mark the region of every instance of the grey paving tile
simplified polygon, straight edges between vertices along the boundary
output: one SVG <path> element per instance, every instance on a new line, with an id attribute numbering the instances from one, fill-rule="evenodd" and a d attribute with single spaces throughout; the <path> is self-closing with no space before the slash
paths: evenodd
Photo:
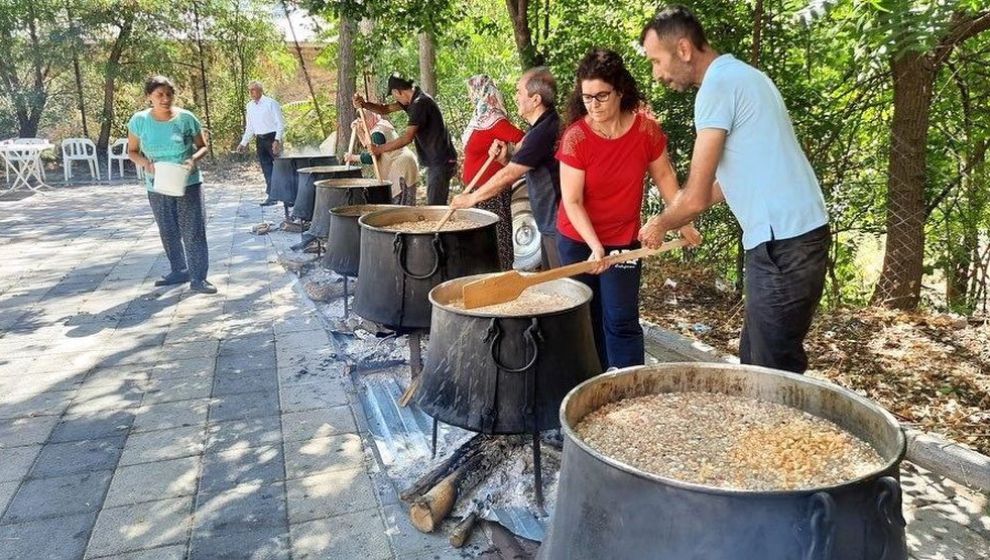
<path id="1" fill-rule="evenodd" d="M 384 506 L 384 520 L 387 535 L 398 558 L 424 560 L 452 560 L 464 557 L 473 558 L 482 552 L 489 544 L 480 527 L 476 528 L 465 547 L 459 550 L 450 546 L 447 536 L 456 523 L 451 519 L 446 520 L 438 530 L 431 534 L 422 533 L 413 526 L 409 518 L 408 508 L 404 505 Z"/>
<path id="2" fill-rule="evenodd" d="M 364 455 L 360 438 L 355 434 L 343 434 L 331 437 L 285 443 L 285 449 L 286 457 L 285 461 L 287 478 L 298 478 L 329 471 L 353 469 L 364 466 Z"/>
<path id="3" fill-rule="evenodd" d="M 71 405 L 67 410 L 68 414 L 73 415 L 105 411 L 123 410 L 139 406 L 144 394 L 144 387 L 134 382 L 126 381 L 117 386 L 100 386 L 78 390 Z"/>
<path id="4" fill-rule="evenodd" d="M 357 433 L 357 427 L 349 406 L 338 406 L 332 408 L 311 410 L 300 412 L 286 413 L 282 415 L 282 426 L 285 441 L 306 440 L 336 435 L 344 433 Z"/>
<path id="5" fill-rule="evenodd" d="M 285 468 L 281 445 L 269 445 L 260 447 L 244 449 L 236 449 L 219 453 L 210 453 L 203 456 L 203 469 L 200 482 L 200 491 L 205 492 L 216 491 L 247 483 L 268 483 L 285 479 Z"/>
<path id="6" fill-rule="evenodd" d="M 157 363 L 151 371 L 151 377 L 152 381 L 160 379 L 196 376 L 212 376 L 216 363 L 216 359 L 211 356 L 207 357 L 199 357 L 184 359 L 178 359 Z"/>
<path id="7" fill-rule="evenodd" d="M 194 533 L 190 545 L 189 560 L 286 560 L 290 559 L 289 532 L 287 527 L 259 527 L 248 530 L 238 531 L 228 530 L 204 533 Z"/>
<path id="8" fill-rule="evenodd" d="M 112 475 L 112 470 L 99 471 L 82 473 L 59 477 L 35 479 L 25 481 L 15 495 L 0 523 L 15 523 L 51 517 L 64 517 L 72 514 L 92 512 L 100 508 Z"/>
<path id="9" fill-rule="evenodd" d="M 251 352 L 260 352 L 268 350 L 273 352 L 275 347 L 274 335 L 270 333 L 244 337 L 230 338 L 221 341 L 219 347 L 219 356 L 236 355 Z"/>
<path id="10" fill-rule="evenodd" d="M 204 399 L 210 397 L 212 392 L 212 380 L 209 375 L 200 376 L 154 379 L 149 382 L 142 405 L 198 399 Z"/>
<path id="11" fill-rule="evenodd" d="M 52 416 L 41 416 L 39 417 L 29 417 L 13 419 L 0 420 L 0 448 L 13 447 L 45 443 L 58 421 L 58 417 Z"/>
<path id="12" fill-rule="evenodd" d="M 218 533 L 232 531 L 243 531 L 259 527 L 274 527 L 287 528 L 286 497 L 283 483 L 265 483 L 255 482 L 236 486 L 227 490 L 216 492 L 202 492 L 198 495 L 193 529 L 194 533 Z"/>
<path id="13" fill-rule="evenodd" d="M 74 390 L 64 392 L 45 392 L 32 395 L 12 396 L 0 403 L 0 419 L 5 419 L 32 416 L 57 416 L 62 414 L 68 407 L 75 395 Z"/>
<path id="14" fill-rule="evenodd" d="M 342 379 L 329 379 L 322 381 L 311 383 L 291 385 L 282 388 L 280 392 L 281 400 L 281 408 L 283 412 L 294 412 L 331 407 L 348 404 L 347 386 L 349 382 Z"/>
<path id="15" fill-rule="evenodd" d="M 173 498 L 195 494 L 200 465 L 200 458 L 196 456 L 121 467 L 115 472 L 105 502 L 105 508 L 168 498 Z"/>
<path id="16" fill-rule="evenodd" d="M 0 512 L 4 511 L 20 485 L 20 481 L 12 481 L 0 483 Z"/>
<path id="17" fill-rule="evenodd" d="M 151 549 L 100 557 L 100 560 L 185 560 L 186 544 L 179 545 L 170 545 Z"/>
<path id="18" fill-rule="evenodd" d="M 71 516 L 6 525 L 0 525 L 0 560 L 33 560 L 37 559 L 56 560 L 77 560 L 81 558 L 96 517 L 96 513 L 86 513 Z"/>
<path id="19" fill-rule="evenodd" d="M 369 478 L 363 467 L 354 469 L 334 471 L 287 481 L 286 485 L 288 497 L 290 523 L 294 524 L 315 519 L 320 519 L 377 507 L 377 501 Z"/>
<path id="20" fill-rule="evenodd" d="M 100 513 L 86 551 L 86 558 L 103 556 L 185 542 L 190 525 L 193 497 L 189 497 L 163 500 L 103 509 Z"/>
<path id="21" fill-rule="evenodd" d="M 121 454 L 124 442 L 123 436 L 99 439 L 46 444 L 42 449 L 30 473 L 31 478 L 51 477 L 97 470 L 114 469 Z"/>
<path id="22" fill-rule="evenodd" d="M 217 374 L 233 374 L 258 371 L 274 371 L 276 368 L 276 362 L 274 348 L 267 351 L 251 352 L 229 355 L 221 355 L 217 360 Z"/>
<path id="23" fill-rule="evenodd" d="M 384 526 L 376 508 L 360 512 L 330 518 L 290 525 L 293 560 L 351 559 L 372 560 L 384 560 L 392 557 Z"/>
<path id="24" fill-rule="evenodd" d="M 119 387 L 126 382 L 137 382 L 146 381 L 149 377 L 152 366 L 148 365 L 121 366 L 97 368 L 88 373 L 83 383 L 82 388 L 87 389 L 94 387 L 109 385 L 115 387 Z"/>
<path id="25" fill-rule="evenodd" d="M 54 429 L 49 441 L 54 443 L 92 439 L 97 439 L 122 435 L 126 434 L 133 422 L 134 418 L 133 412 L 127 411 L 107 411 L 71 416 L 64 416 Z"/>
<path id="26" fill-rule="evenodd" d="M 130 465 L 193 456 L 203 454 L 206 436 L 204 427 L 184 427 L 132 435 L 128 437 L 120 461 L 120 465 Z"/>
<path id="27" fill-rule="evenodd" d="M 282 442 L 281 420 L 279 416 L 268 416 L 210 424 L 207 429 L 208 435 L 206 446 L 207 452 L 216 453 L 225 451 L 255 447 Z"/>
<path id="28" fill-rule="evenodd" d="M 278 413 L 278 393 L 273 391 L 258 391 L 249 393 L 241 393 L 215 398 L 210 407 L 209 418 L 210 423 L 274 415 Z"/>
<path id="29" fill-rule="evenodd" d="M 135 418 L 132 429 L 132 433 L 136 433 L 182 427 L 195 427 L 205 425 L 209 406 L 209 399 L 192 400 L 154 404 L 143 406 L 135 410 Z"/>
<path id="30" fill-rule="evenodd" d="M 162 351 L 163 360 L 179 360 L 191 358 L 206 357 L 213 357 L 217 356 L 219 348 L 219 341 L 214 340 L 204 341 L 186 342 L 164 345 Z"/>
<path id="31" fill-rule="evenodd" d="M 214 380 L 213 395 L 217 397 L 241 393 L 260 391 L 274 393 L 278 391 L 278 382 L 274 369 L 268 369 L 231 373 L 218 369 Z"/>

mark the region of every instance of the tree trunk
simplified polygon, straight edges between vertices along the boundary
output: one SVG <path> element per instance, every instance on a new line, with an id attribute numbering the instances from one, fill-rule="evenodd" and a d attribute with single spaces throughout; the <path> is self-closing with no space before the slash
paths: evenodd
<path id="1" fill-rule="evenodd" d="M 338 63 L 336 104 L 338 109 L 336 126 L 337 134 L 336 152 L 339 158 L 346 151 L 351 132 L 351 124 L 356 117 L 356 111 L 353 106 L 352 99 L 356 91 L 356 65 L 354 45 L 354 40 L 356 33 L 356 26 L 355 22 L 341 13 L 338 46 Z"/>
<path id="2" fill-rule="evenodd" d="M 873 304 L 903 309 L 914 309 L 918 306 L 923 272 L 924 244 L 926 157 L 930 107 L 936 73 L 928 56 L 923 53 L 907 52 L 893 62 L 894 105 L 888 170 L 887 237 L 882 271 L 871 300 Z"/>
<path id="3" fill-rule="evenodd" d="M 101 129 L 97 144 L 97 153 L 106 153 L 112 129 L 114 116 L 113 106 L 115 91 L 115 81 L 120 69 L 120 60 L 126 44 L 133 30 L 133 14 L 126 13 L 118 29 L 118 33 L 111 50 L 108 60 L 105 73 L 103 108 L 101 116 Z"/>
<path id="4" fill-rule="evenodd" d="M 422 90 L 431 96 L 436 96 L 437 85 L 436 64 L 435 39 L 433 32 L 423 31 L 418 35 L 419 53 L 419 65 L 420 73 L 419 84 Z"/>
<path id="5" fill-rule="evenodd" d="M 73 36 L 74 46 L 72 50 L 73 67 L 77 98 L 78 105 L 84 137 L 89 138 L 89 134 L 85 108 L 85 104 L 83 84 L 79 59 L 79 52 L 84 46 L 83 41 L 80 40 L 80 29 L 76 26 L 70 6 L 66 4 L 66 14 L 71 30 Z"/>
<path id="6" fill-rule="evenodd" d="M 212 128 L 211 116 L 208 91 L 208 80 L 206 71 L 205 54 L 203 45 L 201 23 L 199 11 L 199 2 L 197 1 L 192 3 L 194 19 L 196 30 L 196 40 L 198 53 L 200 76 L 201 81 L 206 125 L 206 139 L 211 160 L 215 162 L 215 155 L 212 143 L 209 138 Z"/>
<path id="7" fill-rule="evenodd" d="M 528 19 L 529 0 L 506 0 L 506 4 L 513 26 L 514 37 L 522 69 L 526 70 L 533 67 L 543 65 L 546 59 L 534 46 Z"/>
<path id="8" fill-rule="evenodd" d="M 328 133 L 323 116 L 313 84 L 308 71 L 302 49 L 296 36 L 294 28 L 291 22 L 290 12 L 287 5 L 286 0 L 282 0 L 281 2 L 293 40 L 296 52 L 304 78 L 307 84 L 323 138 L 327 137 Z"/>

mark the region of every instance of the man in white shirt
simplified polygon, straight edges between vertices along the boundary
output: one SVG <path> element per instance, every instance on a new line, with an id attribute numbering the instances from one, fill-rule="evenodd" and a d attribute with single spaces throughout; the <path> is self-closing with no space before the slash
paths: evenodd
<path id="1" fill-rule="evenodd" d="M 248 89 L 251 99 L 246 106 L 246 127 L 241 141 L 237 148 L 237 152 L 243 152 L 251 138 L 255 137 L 258 158 L 265 178 L 266 186 L 266 200 L 259 205 L 263 206 L 273 205 L 277 202 L 270 198 L 272 172 L 274 160 L 281 152 L 281 144 L 284 134 L 284 120 L 281 105 L 270 97 L 263 95 L 263 85 L 257 81 L 253 81 L 249 84 Z"/>

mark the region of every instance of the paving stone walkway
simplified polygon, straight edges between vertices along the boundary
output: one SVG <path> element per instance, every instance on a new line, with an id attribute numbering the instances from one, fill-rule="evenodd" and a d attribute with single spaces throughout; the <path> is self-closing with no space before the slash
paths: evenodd
<path id="1" fill-rule="evenodd" d="M 143 189 L 133 184 L 59 188 L 18 200 L 0 200 L 0 445 L 0 560 L 110 558 L 119 559 L 414 559 L 442 557 L 448 548 L 445 537 L 418 535 L 386 486 L 374 481 L 374 466 L 361 442 L 349 377 L 334 361 L 334 349 L 313 309 L 302 302 L 293 277 L 278 266 L 270 241 L 248 233 L 262 218 L 257 185 L 207 184 L 210 279 L 220 291 L 213 296 L 190 293 L 186 286 L 155 288 L 152 283 L 168 270 Z"/>
<path id="2" fill-rule="evenodd" d="M 245 186 L 212 182 L 206 187 L 211 280 L 220 290 L 214 297 L 190 293 L 185 286 L 155 289 L 152 282 L 168 270 L 143 191 L 133 183 L 56 189 L 0 205 L 0 560 L 82 559 L 155 560 L 204 559 L 361 559 L 443 560 L 476 555 L 487 542 L 461 553 L 450 549 L 443 535 L 422 535 L 409 526 L 405 510 L 378 468 L 366 439 L 366 425 L 350 380 L 314 308 L 277 260 L 272 239 L 248 234 L 251 225 L 276 218 L 277 209 L 259 209 L 257 181 Z M 905 465 L 905 509 L 913 559 L 990 559 L 990 509 L 986 497 Z M 659 361 L 682 359 L 674 351 L 653 345 L 650 356 Z"/>

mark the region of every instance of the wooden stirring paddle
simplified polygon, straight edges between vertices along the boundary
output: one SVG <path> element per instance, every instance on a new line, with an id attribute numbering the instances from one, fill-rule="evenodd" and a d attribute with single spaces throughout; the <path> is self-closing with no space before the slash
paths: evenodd
<path id="1" fill-rule="evenodd" d="M 477 182 L 494 160 L 495 156 L 494 154 L 490 154 L 486 161 L 467 186 L 463 192 L 465 194 L 470 193 L 475 187 Z M 451 207 L 443 217 L 434 231 L 439 232 L 446 223 L 452 216 L 456 209 Z"/>
<path id="2" fill-rule="evenodd" d="M 516 271 L 505 272 L 467 283 L 462 288 L 463 308 L 470 309 L 512 301 L 518 298 L 526 288 L 534 285 L 591 271 L 603 263 L 611 265 L 637 259 L 686 246 L 688 242 L 683 238 L 663 243 L 658 249 L 644 248 L 608 256 L 598 261 L 585 261 L 534 274 L 523 275 Z"/>

